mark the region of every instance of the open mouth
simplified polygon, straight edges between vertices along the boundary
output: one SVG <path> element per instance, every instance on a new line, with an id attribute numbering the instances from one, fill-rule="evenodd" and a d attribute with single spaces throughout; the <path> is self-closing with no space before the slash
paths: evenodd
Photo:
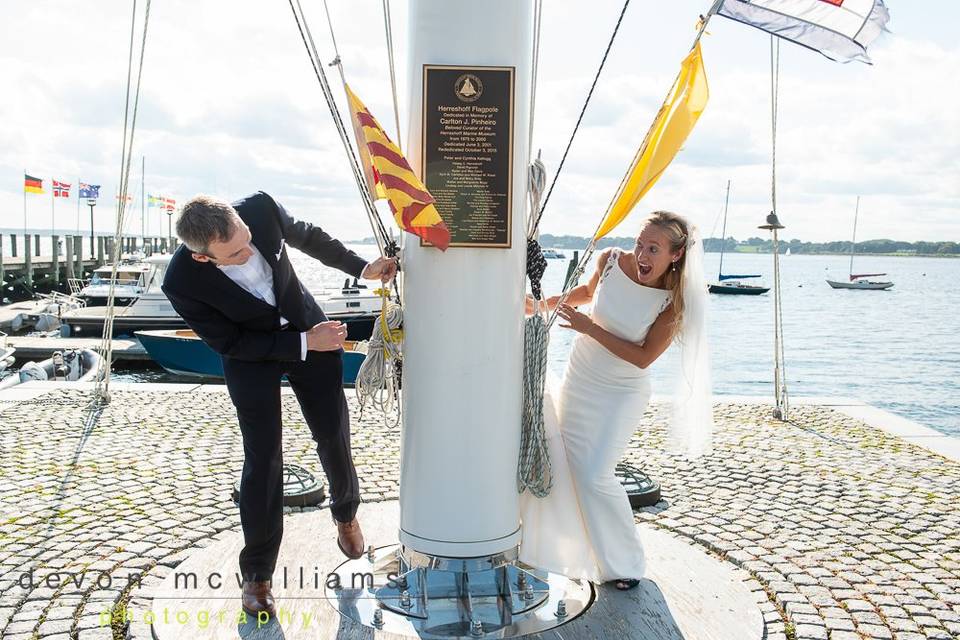
<path id="1" fill-rule="evenodd" d="M 638 263 L 638 268 L 640 276 L 645 276 L 649 275 L 652 271 L 652 265 L 646 265 L 642 263 Z"/>

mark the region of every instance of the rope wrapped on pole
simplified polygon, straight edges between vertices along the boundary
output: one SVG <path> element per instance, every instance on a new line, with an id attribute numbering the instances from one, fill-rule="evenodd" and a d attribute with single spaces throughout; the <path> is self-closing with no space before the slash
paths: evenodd
<path id="1" fill-rule="evenodd" d="M 536 313 L 526 320 L 524 330 L 523 409 L 522 417 L 521 444 L 517 475 L 518 493 L 528 490 L 536 497 L 542 498 L 548 495 L 552 486 L 552 472 L 544 424 L 544 391 L 547 361 L 547 348 L 549 340 L 548 328 L 541 314 Z"/>

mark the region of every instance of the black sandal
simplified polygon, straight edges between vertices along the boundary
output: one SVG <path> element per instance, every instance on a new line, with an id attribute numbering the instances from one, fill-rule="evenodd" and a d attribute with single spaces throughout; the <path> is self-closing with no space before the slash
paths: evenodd
<path id="1" fill-rule="evenodd" d="M 618 579 L 614 581 L 614 585 L 616 589 L 622 591 L 626 591 L 634 588 L 638 586 L 641 580 L 633 578 L 628 579 Z"/>

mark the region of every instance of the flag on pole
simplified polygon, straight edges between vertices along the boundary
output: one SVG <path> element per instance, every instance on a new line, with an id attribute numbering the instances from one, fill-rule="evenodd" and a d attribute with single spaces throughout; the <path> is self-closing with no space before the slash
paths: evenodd
<path id="1" fill-rule="evenodd" d="M 434 204 L 435 200 L 418 177 L 414 173 L 400 150 L 389 138 L 377 121 L 350 88 L 346 87 L 353 126 L 372 197 L 376 199 L 386 199 L 398 225 L 402 229 L 445 251 L 449 245 L 450 233 Z"/>
<path id="2" fill-rule="evenodd" d="M 173 211 L 175 208 L 176 200 L 165 196 L 148 194 L 148 207 L 157 207 L 167 211 Z"/>
<path id="3" fill-rule="evenodd" d="M 80 182 L 78 186 L 78 198 L 94 199 L 98 199 L 100 185 L 92 185 Z"/>
<path id="4" fill-rule="evenodd" d="M 70 192 L 71 184 L 58 181 L 55 179 L 53 179 L 53 196 L 56 197 L 69 198 Z"/>
<path id="5" fill-rule="evenodd" d="M 44 193 L 41 179 L 25 174 L 24 177 L 24 192 L 29 193 L 40 194 Z"/>
<path id="6" fill-rule="evenodd" d="M 656 182 L 669 165 L 691 132 L 707 103 L 709 94 L 699 41 L 682 63 L 680 72 L 668 96 L 647 133 L 606 217 L 595 235 L 595 240 L 603 237 L 619 224 Z"/>
<path id="7" fill-rule="evenodd" d="M 830 59 L 845 63 L 854 60 L 870 63 L 866 48 L 886 30 L 889 14 L 883 0 L 724 0 L 717 12 L 721 16 L 749 25 L 814 50 Z"/>

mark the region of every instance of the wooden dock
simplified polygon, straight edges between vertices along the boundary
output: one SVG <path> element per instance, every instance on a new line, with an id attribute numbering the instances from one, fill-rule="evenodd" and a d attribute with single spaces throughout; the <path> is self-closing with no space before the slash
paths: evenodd
<path id="1" fill-rule="evenodd" d="M 100 338 L 86 338 L 36 337 L 8 336 L 6 340 L 8 345 L 15 347 L 17 360 L 41 360 L 49 358 L 54 351 L 70 349 L 99 349 L 101 342 Z M 150 356 L 137 339 L 123 339 L 113 338 L 113 351 L 114 361 L 151 361 Z"/>
<path id="2" fill-rule="evenodd" d="M 68 235 L 62 238 L 56 234 L 46 239 L 50 244 L 49 253 L 41 256 L 41 235 L 28 234 L 19 239 L 15 234 L 7 234 L 6 239 L 0 234 L 0 285 L 22 283 L 29 289 L 33 288 L 35 279 L 59 284 L 73 278 L 82 278 L 94 269 L 107 263 L 114 252 L 114 238 L 110 236 L 99 236 L 95 238 L 95 250 L 90 240 L 78 235 Z M 148 255 L 158 252 L 165 252 L 177 244 L 173 238 L 165 238 L 124 236 L 121 240 L 121 254 L 131 255 L 140 250 Z"/>

